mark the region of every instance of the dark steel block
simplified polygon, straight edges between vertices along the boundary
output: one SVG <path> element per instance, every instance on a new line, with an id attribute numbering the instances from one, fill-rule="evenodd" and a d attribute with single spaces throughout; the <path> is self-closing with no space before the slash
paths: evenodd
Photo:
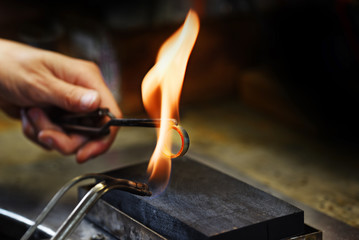
<path id="1" fill-rule="evenodd" d="M 271 195 L 209 167 L 185 157 L 173 161 L 172 172 L 170 183 L 165 192 L 156 197 L 139 197 L 126 192 L 114 190 L 104 196 L 103 200 L 115 208 L 123 212 L 163 236 L 170 239 L 271 239 L 280 239 L 302 234 L 304 230 L 304 215 L 303 211 Z M 146 182 L 146 173 L 147 163 L 140 164 L 109 172 L 107 174 L 117 177 Z M 106 215 L 100 217 L 107 218 Z"/>

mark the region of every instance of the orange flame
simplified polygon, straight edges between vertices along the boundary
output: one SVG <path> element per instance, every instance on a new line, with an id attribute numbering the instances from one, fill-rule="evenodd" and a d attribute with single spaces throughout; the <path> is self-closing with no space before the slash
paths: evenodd
<path id="1" fill-rule="evenodd" d="M 145 109 L 152 118 L 170 119 L 171 118 L 179 118 L 178 106 L 186 68 L 189 57 L 197 37 L 199 29 L 199 19 L 196 13 L 192 10 L 190 10 L 183 25 L 169 38 L 166 40 L 159 50 L 155 65 L 152 68 L 146 75 L 142 83 L 142 97 Z M 171 138 L 169 132 L 171 121 L 161 121 L 161 125 L 158 134 L 157 144 L 148 166 L 148 172 L 150 175 L 150 183 L 154 184 L 162 191 L 167 185 L 169 180 L 171 169 L 171 159 L 169 154 L 164 154 L 165 146 L 171 146 Z"/>

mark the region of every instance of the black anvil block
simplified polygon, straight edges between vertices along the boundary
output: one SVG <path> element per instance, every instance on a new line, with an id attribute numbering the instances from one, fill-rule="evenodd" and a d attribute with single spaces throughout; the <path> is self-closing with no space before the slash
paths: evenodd
<path id="1" fill-rule="evenodd" d="M 256 188 L 193 160 L 188 157 L 184 157 L 173 161 L 171 178 L 167 189 L 158 196 L 150 197 L 143 197 L 116 190 L 110 192 L 104 196 L 103 200 L 116 209 L 121 211 L 140 222 L 152 230 L 169 239 L 261 239 L 266 240 L 280 239 L 302 234 L 304 230 L 304 215 L 303 211 L 290 204 Z M 146 172 L 147 162 L 105 173 L 116 177 L 145 182 L 147 178 Z M 101 217 L 106 218 L 106 214 Z"/>

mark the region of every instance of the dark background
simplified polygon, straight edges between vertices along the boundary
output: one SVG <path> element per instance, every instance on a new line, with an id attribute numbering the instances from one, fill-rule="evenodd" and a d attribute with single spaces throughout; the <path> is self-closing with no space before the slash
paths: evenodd
<path id="1" fill-rule="evenodd" d="M 59 1 L 0 1 L 0 37 L 14 40 L 96 62 L 100 65 L 106 80 L 126 115 L 134 115 L 143 113 L 140 89 L 141 80 L 154 63 L 157 51 L 166 38 L 172 34 L 180 25 L 191 7 L 197 11 L 201 20 L 201 29 L 187 68 L 181 104 L 185 114 L 186 106 L 229 100 L 238 101 L 268 114 L 290 127 L 306 131 L 310 134 L 343 143 L 357 143 L 359 130 L 357 113 L 359 98 L 359 2 L 352 0 L 313 1 L 258 0 L 164 1 L 74 1 L 70 4 Z"/>

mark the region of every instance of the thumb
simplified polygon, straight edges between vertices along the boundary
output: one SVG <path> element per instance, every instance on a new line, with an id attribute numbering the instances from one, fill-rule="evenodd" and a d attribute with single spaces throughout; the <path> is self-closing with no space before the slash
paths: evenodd
<path id="1" fill-rule="evenodd" d="M 94 110 L 99 107 L 100 103 L 100 97 L 98 92 L 94 90 L 75 85 L 59 80 L 55 80 L 49 85 L 47 102 L 51 102 L 50 103 L 66 110 L 75 112 L 78 111 L 90 111 Z"/>

